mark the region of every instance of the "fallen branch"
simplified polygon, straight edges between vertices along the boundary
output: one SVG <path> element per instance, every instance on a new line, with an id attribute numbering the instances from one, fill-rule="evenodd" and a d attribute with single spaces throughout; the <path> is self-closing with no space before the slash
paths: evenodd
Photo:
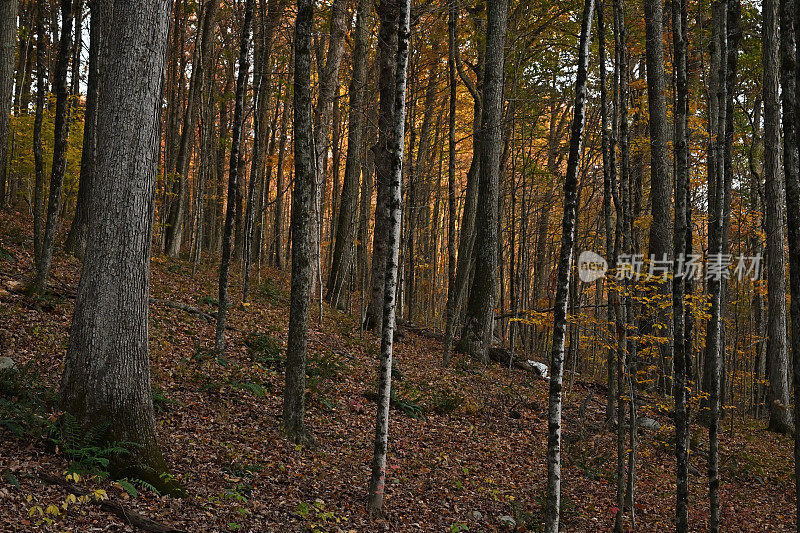
<path id="1" fill-rule="evenodd" d="M 113 499 L 99 500 L 91 499 L 90 501 L 97 505 L 102 509 L 113 514 L 128 524 L 147 532 L 156 533 L 187 533 L 183 530 L 177 529 L 173 527 L 150 519 L 138 513 L 126 508 L 119 502 Z M 69 492 L 78 495 L 88 495 L 90 491 L 57 476 L 37 471 L 35 473 L 36 477 L 46 483 L 56 485 L 66 488 Z"/>

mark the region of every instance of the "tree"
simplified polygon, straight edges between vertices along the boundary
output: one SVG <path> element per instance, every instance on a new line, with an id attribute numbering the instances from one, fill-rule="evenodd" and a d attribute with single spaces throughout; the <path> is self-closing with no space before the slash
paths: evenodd
<path id="1" fill-rule="evenodd" d="M 468 353 L 481 360 L 488 361 L 488 353 L 492 343 L 495 295 L 497 288 L 497 263 L 499 175 L 502 150 L 502 133 L 504 62 L 508 3 L 504 0 L 490 3 L 488 7 L 485 62 L 481 119 L 480 165 L 477 215 L 475 224 L 476 234 L 474 249 L 475 271 L 466 313 L 462 343 Z"/>
<path id="2" fill-rule="evenodd" d="M 402 185 L 404 150 L 405 115 L 407 78 L 406 74 L 409 54 L 411 0 L 399 0 L 397 4 L 398 10 L 396 69 L 395 89 L 393 93 L 393 122 L 389 149 L 391 156 L 391 180 L 389 184 L 390 201 L 388 206 L 389 214 L 386 267 L 384 278 L 384 299 L 381 336 L 381 355 L 380 378 L 377 415 L 368 508 L 372 514 L 380 514 L 383 504 L 388 443 L 389 410 L 391 395 L 392 364 L 397 282 L 402 210 Z"/>
<path id="3" fill-rule="evenodd" d="M 688 135 L 689 97 L 687 75 L 687 0 L 674 0 L 672 4 L 672 17 L 676 97 L 674 127 L 675 173 L 675 220 L 673 234 L 673 247 L 675 254 L 673 264 L 674 279 L 672 286 L 674 382 L 673 391 L 675 406 L 677 504 L 676 509 L 676 530 L 680 533 L 688 532 L 688 477 L 689 419 L 687 404 L 687 370 L 691 365 L 691 352 L 687 348 L 688 339 L 684 335 L 686 324 L 684 299 L 686 295 L 686 282 L 678 274 L 682 265 L 679 256 L 686 249 L 687 233 L 687 206 L 690 169 Z"/>
<path id="4" fill-rule="evenodd" d="M 225 335 L 228 301 L 228 294 L 229 276 L 233 235 L 233 228 L 240 167 L 240 153 L 244 107 L 244 100 L 250 65 L 249 59 L 250 37 L 250 32 L 255 0 L 246 0 L 245 9 L 239 47 L 239 70 L 237 75 L 234 117 L 232 127 L 232 139 L 229 168 L 228 193 L 227 199 L 221 261 L 219 272 L 219 286 L 218 309 L 215 340 L 215 348 L 218 353 L 222 353 L 225 348 Z"/>
<path id="5" fill-rule="evenodd" d="M 549 392 L 547 461 L 548 473 L 545 532 L 550 533 L 558 533 L 559 529 L 561 485 L 561 421 L 562 403 L 561 399 L 567 313 L 575 231 L 576 214 L 578 207 L 578 170 L 580 162 L 582 137 L 585 120 L 585 109 L 587 94 L 587 75 L 589 59 L 594 0 L 585 0 L 582 18 L 579 47 L 578 68 L 575 86 L 574 112 L 570 137 L 569 153 L 564 188 L 565 193 L 561 248 L 559 258 L 558 277 L 554 310 L 553 341 L 550 364 L 551 374 Z"/>
<path id="6" fill-rule="evenodd" d="M 86 428 L 102 429 L 101 438 L 108 442 L 130 442 L 128 453 L 114 456 L 113 471 L 117 476 L 144 480 L 166 493 L 179 494 L 183 491 L 166 473 L 166 466 L 156 439 L 156 424 L 153 406 L 148 354 L 148 317 L 150 258 L 154 202 L 152 194 L 158 161 L 159 119 L 169 17 L 169 2 L 165 0 L 140 0 L 135 2 L 115 2 L 110 18 L 116 37 L 109 41 L 99 80 L 103 90 L 100 95 L 98 116 L 97 175 L 90 211 L 86 254 L 79 284 L 60 394 L 61 407 Z"/>
<path id="7" fill-rule="evenodd" d="M 795 172 L 784 172 L 787 208 L 787 227 L 789 251 L 790 291 L 792 370 L 794 393 L 794 420 L 800 419 L 800 171 L 795 167 Z M 787 94 L 784 101 L 783 116 L 783 125 L 794 124 L 797 116 L 800 116 L 800 103 L 796 91 L 800 83 L 800 48 L 796 48 L 794 60 L 795 92 Z M 796 509 L 795 522 L 800 525 L 800 432 L 794 431 L 794 466 Z M 791 128 L 790 149 L 789 153 L 794 157 L 798 156 L 797 133 L 796 128 Z M 798 24 L 797 18 L 800 11 L 800 5 L 794 1 L 795 36 L 796 40 Z M 783 5 L 791 3 L 787 0 L 781 0 L 781 12 L 790 7 Z M 774 15 L 774 0 L 764 3 L 764 8 L 769 3 Z M 786 150 L 786 139 L 784 145 Z"/>
<path id="8" fill-rule="evenodd" d="M 47 213 L 44 233 L 41 243 L 40 261 L 37 265 L 36 275 L 32 288 L 35 293 L 43 293 L 46 288 L 49 276 L 62 200 L 62 186 L 66 168 L 66 156 L 68 129 L 67 114 L 69 91 L 67 77 L 72 45 L 72 25 L 73 19 L 72 0 L 60 0 L 61 18 L 61 31 L 54 76 L 54 86 L 56 94 L 56 103 L 54 133 L 54 145 Z"/>
<path id="9" fill-rule="evenodd" d="M 764 60 L 764 90 L 765 150 L 764 158 L 766 250 L 768 293 L 767 352 L 769 430 L 789 435 L 793 430 L 792 412 L 789 408 L 789 363 L 787 349 L 786 293 L 783 215 L 783 203 L 784 193 L 780 170 L 780 103 L 778 99 L 778 83 L 780 82 L 784 110 L 783 119 L 783 172 L 789 174 L 787 181 L 793 181 L 793 175 L 799 173 L 794 110 L 792 106 L 794 90 L 794 61 L 795 47 L 793 27 L 794 9 L 791 2 L 780 1 L 779 20 L 768 21 L 767 7 L 773 8 L 775 2 L 763 2 Z M 774 48 L 774 57 L 766 57 L 768 44 Z"/>
<path id="10" fill-rule="evenodd" d="M 313 214 L 316 198 L 316 180 L 314 165 L 311 100 L 311 62 L 310 45 L 313 22 L 313 2 L 309 0 L 298 0 L 298 9 L 295 27 L 294 122 L 293 127 L 295 171 L 291 219 L 291 257 L 292 267 L 289 324 L 285 371 L 286 386 L 284 391 L 283 424 L 287 437 L 293 442 L 311 444 L 314 440 L 305 425 L 306 351 L 307 347 L 309 304 L 313 270 L 313 233 L 316 229 Z"/>
<path id="11" fill-rule="evenodd" d="M 709 261 L 721 260 L 724 237 L 724 152 L 726 117 L 727 30 L 728 0 L 716 0 L 712 5 L 713 16 L 711 46 L 709 122 L 708 169 L 710 219 L 709 226 Z M 720 412 L 720 384 L 722 365 L 722 275 L 708 277 L 708 288 L 711 301 L 711 309 L 706 338 L 706 369 L 708 378 L 709 400 L 709 457 L 708 466 L 710 517 L 710 531 L 719 531 L 719 502 L 718 439 Z"/>
<path id="12" fill-rule="evenodd" d="M 0 4 L 0 207 L 4 207 L 9 202 L 8 179 L 9 170 L 7 149 L 10 129 L 10 120 L 14 81 L 15 52 L 17 45 L 17 0 L 8 0 Z"/>
<path id="13" fill-rule="evenodd" d="M 382 325 L 381 312 L 383 308 L 384 276 L 386 260 L 389 217 L 388 211 L 389 195 L 389 183 L 391 171 L 391 154 L 389 149 L 394 121 L 393 114 L 397 44 L 397 27 L 398 13 L 397 0 L 382 0 L 377 8 L 380 25 L 378 37 L 379 83 L 380 103 L 378 121 L 378 143 L 371 148 L 374 157 L 376 173 L 377 196 L 373 237 L 372 259 L 368 305 L 365 320 L 365 327 L 380 335 L 380 329 Z"/>
<path id="14" fill-rule="evenodd" d="M 364 114 L 369 31 L 369 24 L 372 0 L 359 0 L 354 43 L 352 56 L 353 72 L 349 87 L 349 125 L 344 179 L 342 187 L 331 270 L 327 285 L 326 301 L 342 311 L 345 305 L 345 286 L 353 261 L 356 230 L 356 222 L 364 129 Z"/>
<path id="15" fill-rule="evenodd" d="M 82 257 L 86 244 L 86 235 L 88 227 L 88 216 L 96 164 L 96 131 L 98 117 L 97 113 L 99 92 L 98 82 L 99 72 L 99 52 L 106 47 L 100 43 L 107 29 L 102 28 L 102 16 L 108 16 L 107 10 L 111 4 L 104 5 L 102 0 L 90 0 L 89 6 L 91 10 L 89 56 L 86 100 L 84 116 L 84 130 L 79 185 L 75 213 L 64 247 L 66 251 Z"/>
<path id="16" fill-rule="evenodd" d="M 447 246 L 448 254 L 448 295 L 453 289 L 456 277 L 456 178 L 456 142 L 455 133 L 457 88 L 456 83 L 456 21 L 457 11 L 456 0 L 448 0 L 448 77 L 449 99 L 448 122 L 448 242 Z M 449 365 L 451 353 L 449 344 L 452 338 L 452 324 L 451 331 L 442 361 L 445 366 Z M 452 322 L 454 310 L 448 296 L 447 313 L 447 319 Z"/>

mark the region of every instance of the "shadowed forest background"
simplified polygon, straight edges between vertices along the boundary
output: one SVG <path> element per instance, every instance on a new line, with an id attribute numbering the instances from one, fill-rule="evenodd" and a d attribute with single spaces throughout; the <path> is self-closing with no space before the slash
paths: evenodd
<path id="1" fill-rule="evenodd" d="M 800 531 L 800 433 L 794 432 L 800 395 L 800 46 L 800 3 L 793 0 L 324 0 L 0 0 L 0 531 L 548 531 Z"/>

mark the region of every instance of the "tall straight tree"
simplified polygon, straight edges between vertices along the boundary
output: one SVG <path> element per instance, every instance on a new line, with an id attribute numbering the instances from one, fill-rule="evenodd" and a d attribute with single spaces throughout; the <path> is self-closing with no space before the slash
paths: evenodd
<path id="1" fill-rule="evenodd" d="M 391 159 L 390 148 L 392 129 L 394 123 L 393 112 L 396 67 L 398 10 L 397 0 L 381 0 L 376 10 L 381 23 L 378 35 L 379 78 L 380 104 L 378 118 L 378 141 L 371 149 L 375 160 L 377 195 L 373 239 L 371 272 L 368 304 L 365 319 L 365 328 L 379 334 L 382 323 L 382 317 L 385 271 L 389 217 L 388 212 Z"/>
<path id="2" fill-rule="evenodd" d="M 796 139 L 797 132 L 792 104 L 795 90 L 794 68 L 795 40 L 793 28 L 794 7 L 791 1 L 781 0 L 778 20 L 775 24 L 769 44 L 776 49 L 774 61 L 768 64 L 764 56 L 765 162 L 764 174 L 765 184 L 765 212 L 767 277 L 768 287 L 767 355 L 769 430 L 789 435 L 793 429 L 792 413 L 789 407 L 789 398 L 786 307 L 785 293 L 786 289 L 783 218 L 783 201 L 784 193 L 780 170 L 780 104 L 777 97 L 780 82 L 783 104 L 783 169 L 788 181 L 793 181 L 793 176 L 799 172 Z M 764 48 L 767 48 L 766 22 L 766 7 L 775 2 L 764 2 Z M 775 85 L 774 103 L 772 93 L 767 99 L 767 82 Z M 778 133 L 773 132 L 771 128 L 776 128 Z"/>
<path id="3" fill-rule="evenodd" d="M 108 6 L 103 4 L 105 0 L 90 0 L 89 5 L 91 14 L 88 71 L 85 109 L 84 114 L 84 129 L 78 193 L 74 217 L 65 244 L 65 250 L 81 258 L 86 246 L 86 237 L 88 226 L 88 215 L 96 163 L 96 136 L 99 89 L 98 85 L 99 67 L 99 54 L 105 47 L 100 44 L 103 36 L 102 20 L 103 16 L 107 16 Z M 107 0 L 106 4 L 111 5 Z"/>
<path id="4" fill-rule="evenodd" d="M 227 312 L 229 295 L 228 291 L 234 221 L 240 166 L 241 133 L 244 114 L 244 101 L 250 66 L 249 57 L 251 21 L 253 17 L 254 5 L 255 0 L 246 0 L 245 9 L 239 47 L 238 71 L 236 85 L 234 116 L 232 128 L 232 139 L 230 155 L 228 189 L 221 260 L 219 272 L 219 286 L 218 309 L 215 340 L 215 348 L 218 353 L 222 353 L 225 348 L 225 335 Z"/>
<path id="5" fill-rule="evenodd" d="M 298 0 L 294 47 L 295 60 L 294 77 L 294 123 L 293 128 L 295 171 L 291 218 L 291 256 L 292 266 L 289 325 L 285 373 L 286 385 L 284 391 L 283 420 L 284 430 L 290 440 L 297 443 L 312 443 L 313 439 L 305 425 L 306 351 L 307 347 L 309 304 L 312 281 L 314 252 L 313 248 L 315 227 L 313 213 L 316 200 L 316 181 L 314 165 L 312 121 L 311 66 L 310 42 L 313 25 L 313 0 Z"/>
<path id="6" fill-rule="evenodd" d="M 794 393 L 794 420 L 800 419 L 800 172 L 784 173 L 787 207 L 787 228 L 789 249 L 791 334 L 792 364 L 792 369 Z M 796 523 L 800 525 L 800 432 L 794 431 L 794 471 L 795 475 Z M 791 111 L 792 115 L 788 116 L 784 115 L 784 125 L 789 121 L 793 122 L 800 113 L 800 99 L 797 95 L 796 89 L 800 84 L 800 48 L 795 47 L 795 93 L 790 95 L 793 99 Z M 798 18 L 800 11 L 800 1 L 794 1 L 795 42 L 797 38 Z M 792 152 L 796 154 L 798 150 L 797 139 L 797 133 L 795 129 L 793 138 L 794 144 Z M 787 3 L 791 0 L 782 0 L 782 3 Z M 790 110 L 784 107 L 784 113 Z"/>
<path id="7" fill-rule="evenodd" d="M 157 167 L 162 80 L 165 64 L 170 2 L 166 0 L 139 0 L 115 3 L 109 18 L 116 34 L 106 49 L 107 59 L 101 63 L 97 158 L 97 173 L 90 211 L 86 256 L 79 284 L 61 388 L 61 407 L 86 428 L 105 428 L 103 436 L 108 442 L 123 441 L 135 443 L 127 455 L 114 455 L 113 471 L 118 476 L 145 480 L 163 492 L 175 494 L 183 492 L 169 476 L 163 476 L 166 466 L 157 442 L 148 356 L 148 321 L 150 258 L 154 203 L 153 192 Z"/>
<path id="8" fill-rule="evenodd" d="M 646 65 L 650 143 L 651 171 L 651 183 L 650 198 L 652 219 L 649 240 L 649 253 L 658 259 L 667 258 L 670 252 L 671 202 L 671 184 L 668 157 L 668 130 L 666 96 L 666 83 L 664 71 L 663 44 L 664 25 L 662 0 L 644 0 L 646 43 Z"/>
<path id="9" fill-rule="evenodd" d="M 456 186 L 456 142 L 455 131 L 457 90 L 456 81 L 456 34 L 457 30 L 456 21 L 457 9 L 456 0 L 448 0 L 448 77 L 449 99 L 448 122 L 448 239 L 447 243 L 448 259 L 448 295 L 453 289 L 456 277 Z M 451 356 L 449 343 L 451 342 L 451 337 L 443 354 L 443 362 L 445 366 L 449 365 Z M 447 318 L 452 322 L 454 311 L 448 296 Z M 451 325 L 450 338 L 452 335 L 452 323 Z"/>
<path id="10" fill-rule="evenodd" d="M 388 442 L 389 409 L 390 405 L 394 330 L 397 289 L 398 263 L 400 244 L 402 205 L 402 185 L 404 150 L 405 117 L 408 57 L 409 53 L 411 0 L 399 0 L 398 7 L 396 74 L 393 104 L 393 122 L 389 149 L 391 154 L 391 176 L 389 184 L 390 201 L 388 206 L 389 212 L 386 269 L 384 277 L 384 300 L 382 322 L 380 379 L 376 426 L 368 507 L 372 515 L 380 514 L 383 506 Z"/>
<path id="11" fill-rule="evenodd" d="M 545 533 L 558 533 L 559 529 L 561 494 L 561 439 L 562 387 L 567 311 L 578 201 L 579 169 L 587 93 L 587 75 L 589 59 L 594 0 L 585 0 L 582 18 L 578 60 L 578 68 L 575 86 L 574 112 L 570 137 L 569 153 L 564 186 L 564 212 L 562 222 L 562 236 L 554 310 L 553 343 L 550 363 L 551 375 L 549 391 L 547 463 L 548 476 Z"/>
<path id="12" fill-rule="evenodd" d="M 709 229 L 709 262 L 720 264 L 723 250 L 724 206 L 724 147 L 726 115 L 727 26 L 728 0 L 715 0 L 712 4 L 712 24 L 710 78 L 708 169 L 709 207 L 710 214 Z M 709 530 L 719 532 L 719 494 L 718 445 L 720 410 L 720 385 L 722 366 L 722 274 L 708 277 L 708 288 L 711 301 L 710 317 L 706 335 L 706 366 L 709 397 L 709 452 L 708 471 L 710 518 Z"/>
<path id="13" fill-rule="evenodd" d="M 8 178 L 9 170 L 7 149 L 10 130 L 10 120 L 14 81 L 15 52 L 17 45 L 17 0 L 6 0 L 0 4 L 0 208 L 8 204 Z"/>
<path id="14" fill-rule="evenodd" d="M 475 257 L 475 271 L 466 313 L 462 343 L 467 352 L 481 360 L 488 361 L 488 352 L 492 343 L 495 295 L 497 289 L 498 251 L 498 208 L 500 161 L 503 148 L 502 133 L 504 69 L 504 57 L 508 11 L 508 0 L 488 2 L 485 62 L 481 119 L 480 166 L 479 174 L 478 207 L 475 225 L 476 235 L 473 253 Z"/>
<path id="15" fill-rule="evenodd" d="M 73 19 L 72 0 L 60 0 L 61 28 L 54 78 L 54 84 L 56 95 L 56 106 L 54 124 L 54 144 L 47 212 L 40 258 L 33 287 L 34 292 L 41 293 L 46 289 L 49 276 L 57 228 L 60 214 L 62 197 L 62 186 L 66 168 L 66 155 L 68 130 L 67 113 L 69 90 L 67 78 L 72 45 L 72 25 Z"/>
<path id="16" fill-rule="evenodd" d="M 676 96 L 674 123 L 675 191 L 675 219 L 673 235 L 673 247 L 675 254 L 673 265 L 674 278 L 672 287 L 674 384 L 673 391 L 675 407 L 677 501 L 676 506 L 676 532 L 688 533 L 688 470 L 689 424 L 687 402 L 687 370 L 691 364 L 691 354 L 687 349 L 685 336 L 685 308 L 686 284 L 681 271 L 683 252 L 686 248 L 688 191 L 690 172 L 688 132 L 689 101 L 687 63 L 687 0 L 672 0 L 672 18 Z"/>
<path id="17" fill-rule="evenodd" d="M 353 52 L 352 51 L 353 72 L 349 87 L 349 125 L 344 179 L 341 193 L 331 270 L 327 285 L 326 299 L 331 305 L 343 311 L 346 303 L 346 294 L 345 287 L 353 261 L 356 230 L 356 223 L 364 128 L 364 114 L 370 14 L 373 0 L 360 0 L 358 6 Z"/>

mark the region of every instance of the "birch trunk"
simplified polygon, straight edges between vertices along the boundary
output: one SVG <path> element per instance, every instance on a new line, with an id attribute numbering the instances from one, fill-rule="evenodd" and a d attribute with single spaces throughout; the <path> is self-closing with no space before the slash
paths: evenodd
<path id="1" fill-rule="evenodd" d="M 398 11 L 396 68 L 396 78 L 393 103 L 393 122 L 389 149 L 391 156 L 391 179 L 389 185 L 390 200 L 389 204 L 388 249 L 384 279 L 384 298 L 381 340 L 381 359 L 376 426 L 368 507 L 371 514 L 379 515 L 382 509 L 385 489 L 386 459 L 388 450 L 388 434 L 394 330 L 396 306 L 396 295 L 401 226 L 402 202 L 402 182 L 404 150 L 405 115 L 407 79 L 406 75 L 409 53 L 411 0 L 399 0 Z"/>
<path id="2" fill-rule="evenodd" d="M 574 114 L 571 128 L 569 152 L 564 189 L 565 196 L 562 226 L 562 238 L 554 310 L 553 343 L 550 363 L 551 375 L 549 391 L 547 459 L 548 471 L 547 498 L 545 528 L 545 533 L 558 533 L 559 529 L 561 494 L 561 423 L 562 401 L 561 397 L 564 359 L 565 338 L 567 323 L 567 309 L 575 232 L 578 192 L 578 172 L 580 161 L 582 138 L 585 120 L 585 109 L 587 94 L 587 75 L 589 59 L 594 0 L 585 0 L 582 18 L 579 47 L 578 68 L 575 86 Z"/>

